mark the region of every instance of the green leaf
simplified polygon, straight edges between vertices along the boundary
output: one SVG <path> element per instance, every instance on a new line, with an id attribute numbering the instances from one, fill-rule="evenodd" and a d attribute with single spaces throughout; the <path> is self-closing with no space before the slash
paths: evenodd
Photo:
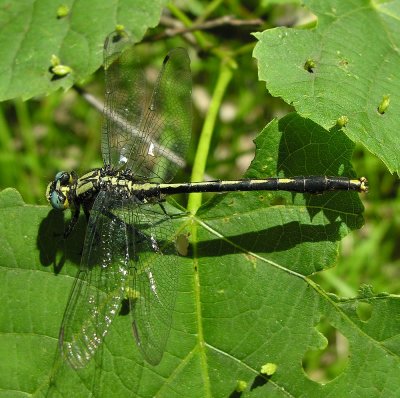
<path id="1" fill-rule="evenodd" d="M 265 81 L 268 89 L 272 95 L 281 97 L 288 103 L 292 104 L 300 115 L 311 119 L 327 129 L 331 128 L 339 118 L 345 117 L 349 120 L 344 130 L 351 140 L 362 143 L 370 151 L 378 156 L 392 172 L 400 170 L 400 146 L 396 131 L 400 122 L 400 113 L 396 104 L 400 104 L 399 75 L 400 63 L 398 55 L 400 44 L 400 9 L 397 1 L 381 1 L 377 2 L 361 0 L 346 1 L 334 0 L 323 1 L 305 0 L 304 5 L 315 13 L 318 19 L 317 27 L 312 30 L 306 30 L 282 28 L 271 29 L 255 35 L 259 41 L 254 51 L 254 56 L 258 59 L 259 79 Z M 384 100 L 390 96 L 390 103 Z"/>
<path id="2" fill-rule="evenodd" d="M 187 256 L 180 257 L 181 277 L 173 325 L 161 365 L 152 367 L 144 362 L 134 343 L 128 315 L 117 316 L 97 358 L 85 369 L 76 371 L 54 360 L 59 326 L 79 263 L 85 224 L 84 219 L 65 244 L 61 238 L 64 227 L 63 214 L 47 207 L 25 205 L 16 191 L 8 189 L 0 193 L 0 299 L 3 305 L 0 317 L 0 396 L 44 396 L 53 374 L 51 392 L 58 397 L 86 397 L 92 392 L 99 397 L 139 396 L 144 397 L 226 397 L 237 393 L 238 381 L 244 386 L 243 396 L 356 396 L 397 396 L 399 388 L 399 323 L 400 305 L 398 297 L 373 293 L 370 288 L 363 288 L 360 298 L 341 300 L 325 292 L 306 276 L 331 266 L 335 262 L 338 243 L 350 230 L 361 226 L 363 208 L 356 192 L 329 193 L 317 196 L 275 192 L 240 193 L 217 195 L 203 206 L 193 219 L 188 216 L 173 219 L 177 226 L 189 228 L 191 245 Z M 257 153 L 246 177 L 305 174 L 333 174 L 354 175 L 349 162 L 354 144 L 340 131 L 327 131 L 308 120 L 291 113 L 281 120 L 271 122 L 257 138 Z M 323 316 L 350 341 L 349 365 L 339 377 L 325 386 L 307 379 L 301 364 L 305 351 L 321 347 L 325 340 L 315 327 Z M 372 307 L 370 320 L 359 319 L 356 311 L 359 301 Z M 259 373 L 265 364 L 273 364 L 276 370 L 268 376 Z"/>
<path id="3" fill-rule="evenodd" d="M 105 37 L 120 23 L 132 34 L 133 43 L 139 41 L 143 36 L 147 28 L 156 26 L 165 0 L 157 0 L 150 3 L 144 0 L 128 0 L 88 2 L 82 0 L 70 1 L 63 4 L 48 0 L 11 2 L 4 0 L 0 0 L 0 40 L 2 44 L 2 54 L 0 62 L 0 101 L 17 97 L 29 98 L 38 95 L 46 95 L 59 88 L 68 89 L 76 82 L 82 80 L 102 66 L 102 50 Z M 73 73 L 56 77 L 51 71 L 53 54 L 59 58 L 61 64 L 71 69 Z M 59 16 L 61 6 L 68 8 L 68 13 L 62 17 Z"/>

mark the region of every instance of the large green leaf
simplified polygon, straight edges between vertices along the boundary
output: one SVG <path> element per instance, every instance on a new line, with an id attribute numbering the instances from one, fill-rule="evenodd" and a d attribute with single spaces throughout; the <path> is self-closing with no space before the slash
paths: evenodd
<path id="1" fill-rule="evenodd" d="M 2 45 L 2 55 L 0 59 L 0 101 L 20 96 L 26 99 L 36 95 L 47 94 L 61 87 L 66 89 L 72 86 L 75 82 L 87 77 L 102 65 L 102 54 L 104 39 L 118 24 L 122 24 L 131 33 L 134 43 L 142 38 L 147 28 L 156 26 L 165 0 L 157 0 L 150 3 L 145 0 L 112 0 L 90 2 L 82 0 L 72 0 L 60 3 L 49 0 L 37 0 L 12 1 L 0 0 L 0 41 Z M 56 80 L 50 71 L 52 54 L 59 58 L 61 64 L 72 68 L 72 73 Z M 63 3 L 70 10 L 64 17 L 58 17 L 58 9 Z"/>
<path id="2" fill-rule="evenodd" d="M 249 383 L 242 396 L 362 396 L 399 396 L 399 301 L 397 297 L 367 294 L 358 299 L 340 300 L 324 291 L 307 276 L 333 265 L 336 257 L 338 242 L 352 229 L 361 227 L 363 207 L 356 192 L 341 192 L 315 196 L 286 193 L 255 192 L 217 195 L 203 206 L 195 217 L 174 218 L 173 222 L 189 231 L 191 243 L 188 255 L 181 257 L 182 272 L 174 320 L 167 348 L 160 366 L 152 367 L 142 360 L 133 340 L 128 315 L 119 315 L 113 323 L 100 353 L 87 369 L 76 371 L 64 364 L 53 373 L 52 391 L 56 397 L 87 396 L 94 391 L 98 397 L 140 396 L 145 397 L 221 397 L 234 396 L 238 379 Z M 9 189 L 0 194 L 0 299 L 3 305 L 0 317 L 0 396 L 43 396 L 48 387 L 56 348 L 58 330 L 78 265 L 83 241 L 84 221 L 64 245 L 60 239 L 64 226 L 62 214 L 46 207 L 25 205 L 16 191 Z M 291 114 L 279 121 L 273 121 L 256 140 L 257 152 L 247 177 L 276 175 L 329 174 L 353 175 L 349 161 L 354 145 L 338 130 L 328 132 L 310 121 Z M 307 379 L 301 364 L 306 350 L 324 346 L 324 339 L 315 327 L 323 316 L 350 341 L 350 359 L 347 367 L 339 377 L 326 386 Z M 372 305 L 372 316 L 368 322 L 358 319 L 356 308 L 361 301 Z M 277 364 L 277 371 L 269 377 L 260 375 L 261 366 L 267 363 Z"/>
<path id="3" fill-rule="evenodd" d="M 266 81 L 267 87 L 272 95 L 281 97 L 287 102 L 293 105 L 300 114 L 329 129 L 343 116 L 349 118 L 345 130 L 349 138 L 364 145 L 381 159 L 391 171 L 400 172 L 400 148 L 397 131 L 400 120 L 398 105 L 400 101 L 399 59 L 398 52 L 400 45 L 400 7 L 398 1 L 340 0 L 304 0 L 304 4 L 318 17 L 317 27 L 312 30 L 306 30 L 282 28 L 272 29 L 256 34 L 259 41 L 254 51 L 259 65 L 259 79 Z M 385 109 L 384 99 L 389 96 L 389 106 Z M 377 110 L 382 103 L 382 107 L 381 113 Z"/>

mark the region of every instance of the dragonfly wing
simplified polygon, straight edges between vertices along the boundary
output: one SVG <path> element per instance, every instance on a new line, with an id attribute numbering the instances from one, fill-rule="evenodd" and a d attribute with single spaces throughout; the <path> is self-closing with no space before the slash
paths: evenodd
<path id="1" fill-rule="evenodd" d="M 102 151 L 104 163 L 118 168 L 125 167 L 130 169 L 137 178 L 169 181 L 180 167 L 184 167 L 184 159 L 189 145 L 191 134 L 191 90 L 192 86 L 189 57 L 185 49 L 179 48 L 173 50 L 165 57 L 162 68 L 156 82 L 152 95 L 148 95 L 146 82 L 135 46 L 127 51 L 123 51 L 130 43 L 129 36 L 122 33 L 114 32 L 107 37 L 104 48 L 104 57 L 106 93 L 102 134 Z"/>
<path id="2" fill-rule="evenodd" d="M 135 233 L 131 232 L 130 237 L 134 236 L 134 242 L 132 246 L 135 253 L 135 266 L 132 273 L 130 294 L 129 298 L 132 320 L 133 332 L 138 345 L 147 361 L 154 365 L 159 363 L 163 354 L 169 335 L 177 293 L 180 267 L 175 244 L 176 240 L 176 233 L 170 217 L 166 216 L 159 205 L 144 204 L 137 206 L 137 211 L 131 212 L 129 222 L 135 226 Z"/>
<path id="3" fill-rule="evenodd" d="M 154 88 L 152 96 L 143 116 L 140 127 L 144 139 L 132 146 L 128 159 L 128 165 L 140 175 L 167 182 L 172 179 L 178 169 L 183 167 L 191 136 L 192 113 L 191 102 L 192 81 L 190 67 L 190 59 L 187 52 L 184 48 L 177 48 L 170 51 L 165 58 Z"/>
<path id="4" fill-rule="evenodd" d="M 127 162 L 127 157 L 131 150 L 133 145 L 144 136 L 139 127 L 144 113 L 145 105 L 148 100 L 146 81 L 138 58 L 134 51 L 127 51 L 127 48 L 132 47 L 131 38 L 124 32 L 114 31 L 106 38 L 103 52 L 105 76 L 105 100 L 102 131 L 102 152 L 104 164 L 113 166 L 117 168 L 123 167 Z"/>
<path id="5" fill-rule="evenodd" d="M 110 215 L 110 209 L 119 205 L 113 194 L 106 192 L 100 192 L 97 197 L 92 209 L 87 228 L 80 270 L 74 284 L 64 316 L 60 332 L 59 343 L 63 357 L 75 368 L 84 367 L 94 355 L 109 329 L 110 325 L 120 308 L 128 276 L 128 250 L 126 238 L 126 225 Z"/>

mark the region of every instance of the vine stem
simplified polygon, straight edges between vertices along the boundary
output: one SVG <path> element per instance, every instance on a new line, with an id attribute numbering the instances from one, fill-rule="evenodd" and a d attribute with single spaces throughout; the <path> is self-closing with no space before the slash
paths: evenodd
<path id="1" fill-rule="evenodd" d="M 204 176 L 212 135 L 222 100 L 228 85 L 232 78 L 232 63 L 225 60 L 222 60 L 216 85 L 213 93 L 211 102 L 205 119 L 197 149 L 192 172 L 191 181 L 202 181 Z M 188 206 L 188 210 L 191 214 L 195 214 L 201 205 L 202 197 L 202 193 L 193 193 L 189 195 Z"/>

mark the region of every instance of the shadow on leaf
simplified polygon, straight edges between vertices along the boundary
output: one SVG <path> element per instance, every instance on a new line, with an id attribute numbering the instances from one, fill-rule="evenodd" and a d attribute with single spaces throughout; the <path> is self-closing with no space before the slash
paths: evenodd
<path id="1" fill-rule="evenodd" d="M 37 239 L 37 246 L 40 252 L 40 258 L 41 264 L 47 267 L 53 266 L 55 274 L 58 274 L 67 260 L 79 266 L 80 262 L 86 228 L 86 219 L 82 216 L 79 220 L 75 228 L 67 239 L 63 238 L 64 231 L 68 224 L 64 219 L 64 214 L 57 210 L 52 209 L 40 224 Z"/>

